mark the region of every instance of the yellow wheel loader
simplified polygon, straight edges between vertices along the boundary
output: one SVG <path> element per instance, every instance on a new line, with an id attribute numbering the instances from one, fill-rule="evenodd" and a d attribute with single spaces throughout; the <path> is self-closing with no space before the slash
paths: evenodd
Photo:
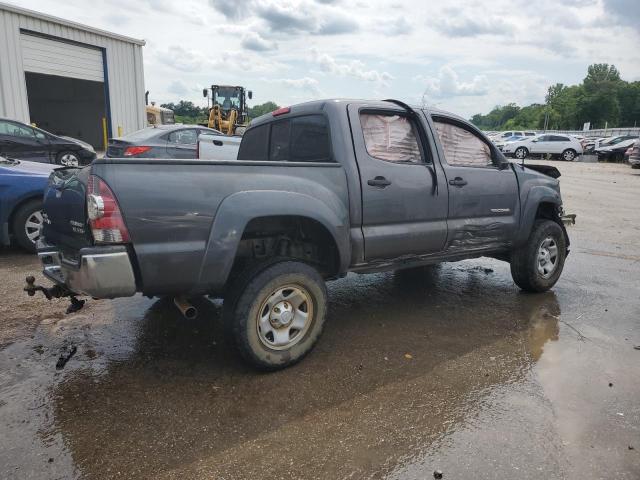
<path id="1" fill-rule="evenodd" d="M 212 85 L 210 89 L 203 89 L 203 96 L 208 98 L 211 91 L 211 104 L 207 126 L 220 131 L 226 135 L 243 135 L 248 123 L 248 110 L 246 102 L 247 97 L 252 100 L 252 91 L 247 91 L 243 86 L 216 85 Z"/>

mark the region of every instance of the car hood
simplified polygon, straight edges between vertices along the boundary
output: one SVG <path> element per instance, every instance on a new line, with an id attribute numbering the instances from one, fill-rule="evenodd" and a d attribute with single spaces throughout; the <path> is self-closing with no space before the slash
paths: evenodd
<path id="1" fill-rule="evenodd" d="M 91 151 L 95 151 L 94 150 L 93 146 L 87 143 L 72 137 L 64 136 L 60 136 L 58 137 L 79 145 L 83 147 L 83 148 Z"/>
<path id="2" fill-rule="evenodd" d="M 20 160 L 18 164 L 10 164 L 0 163 L 0 172 L 11 174 L 27 174 L 48 177 L 50 174 L 58 165 L 36 162 L 24 161 Z"/>

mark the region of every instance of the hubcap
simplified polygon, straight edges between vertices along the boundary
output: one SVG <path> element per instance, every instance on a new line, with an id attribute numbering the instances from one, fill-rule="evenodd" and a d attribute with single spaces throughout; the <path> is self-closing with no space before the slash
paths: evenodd
<path id="1" fill-rule="evenodd" d="M 262 303 L 257 315 L 256 324 L 258 336 L 261 342 L 270 349 L 281 350 L 290 348 L 303 338 L 313 320 L 313 304 L 311 295 L 303 287 L 296 285 L 289 285 L 279 288 L 270 294 Z"/>
<path id="2" fill-rule="evenodd" d="M 64 166 L 78 166 L 78 160 L 76 156 L 72 154 L 65 154 L 61 157 L 60 163 Z"/>
<path id="3" fill-rule="evenodd" d="M 32 213 L 27 219 L 25 223 L 25 232 L 27 237 L 31 242 L 35 243 L 39 239 L 40 235 L 41 227 L 43 223 L 43 219 L 42 212 L 39 210 Z"/>
<path id="4" fill-rule="evenodd" d="M 551 236 L 544 239 L 539 248 L 537 258 L 537 264 L 538 272 L 544 279 L 548 278 L 553 274 L 557 267 L 558 257 L 558 248 L 555 240 Z"/>

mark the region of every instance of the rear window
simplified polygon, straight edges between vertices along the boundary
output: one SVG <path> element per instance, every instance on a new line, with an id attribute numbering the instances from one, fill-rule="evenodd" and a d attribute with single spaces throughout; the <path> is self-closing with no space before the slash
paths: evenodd
<path id="1" fill-rule="evenodd" d="M 327 121 L 323 115 L 307 115 L 273 122 L 247 130 L 243 137 L 238 156 L 238 160 L 261 160 L 305 162 L 324 162 L 331 161 L 329 131 Z"/>
<path id="2" fill-rule="evenodd" d="M 246 131 L 242 139 L 239 149 L 237 160 L 247 160 L 266 161 L 268 158 L 268 149 L 270 124 L 266 124 L 251 128 Z"/>

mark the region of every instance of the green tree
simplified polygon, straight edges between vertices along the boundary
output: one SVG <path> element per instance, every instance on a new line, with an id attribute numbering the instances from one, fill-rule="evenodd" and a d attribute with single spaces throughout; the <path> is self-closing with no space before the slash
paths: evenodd
<path id="1" fill-rule="evenodd" d="M 268 101 L 268 102 L 254 106 L 249 109 L 249 116 L 251 119 L 256 118 L 267 113 L 269 113 L 279 108 L 277 104 L 272 101 Z"/>

